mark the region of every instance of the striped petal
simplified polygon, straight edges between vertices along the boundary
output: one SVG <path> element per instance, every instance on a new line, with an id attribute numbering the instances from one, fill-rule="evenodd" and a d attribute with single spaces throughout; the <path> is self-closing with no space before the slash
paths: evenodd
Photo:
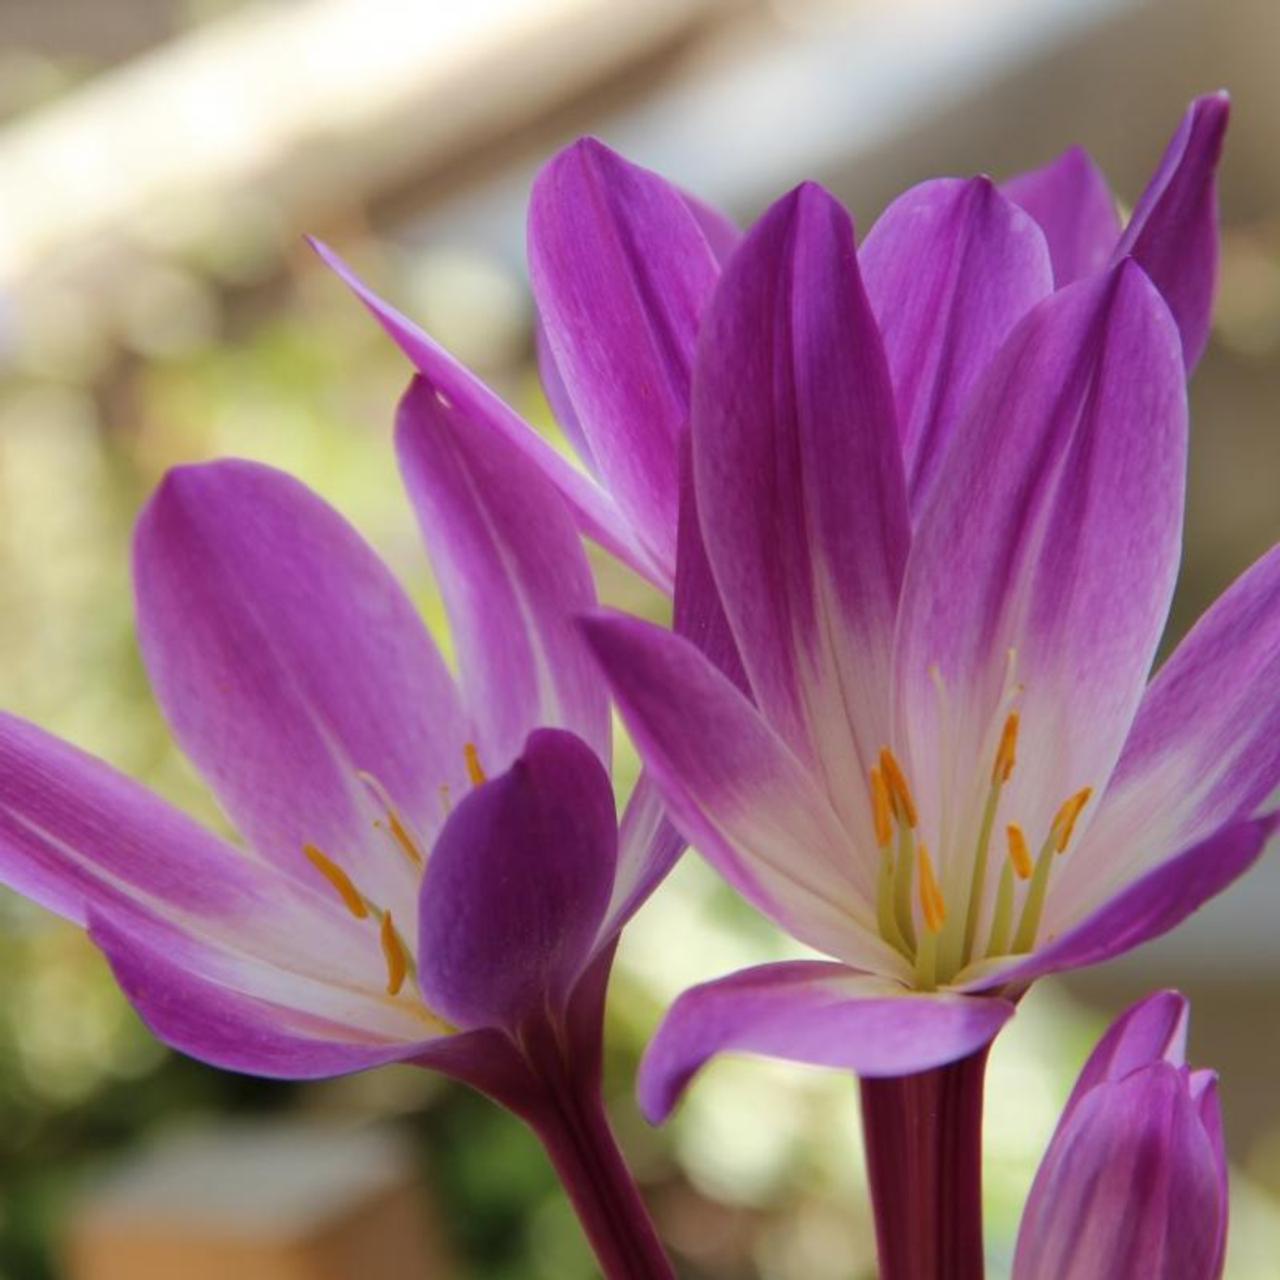
<path id="1" fill-rule="evenodd" d="M 313 878 L 303 850 L 312 844 L 346 867 L 366 893 L 383 904 L 411 908 L 417 873 L 373 827 L 388 818 L 384 796 L 427 839 L 443 818 L 441 786 L 457 788 L 466 777 L 463 750 L 466 731 L 457 692 L 416 611 L 374 553 L 334 511 L 293 478 L 253 463 L 229 461 L 170 472 L 140 519 L 135 542 L 135 580 L 141 645 L 153 686 L 178 741 L 209 782 L 229 816 L 252 846 L 288 873 Z"/>
<path id="2" fill-rule="evenodd" d="M 1139 268 L 1129 263 L 1053 294 L 1018 327 L 984 380 L 918 527 L 904 586 L 896 656 L 899 702 L 916 788 L 928 797 L 958 797 L 946 828 L 959 856 L 968 857 L 998 740 L 1004 713 L 1016 695 L 1022 721 L 1020 764 L 1006 790 L 1007 812 L 1040 840 L 1066 796 L 1106 783 L 1136 709 L 1167 613 L 1179 556 L 1187 429 L 1183 370 L 1176 331 L 1159 296 Z M 924 815 L 925 839 L 941 850 L 943 814 Z"/>
<path id="3" fill-rule="evenodd" d="M 332 249 L 317 240 L 309 242 L 329 268 L 346 284 L 431 387 L 458 409 L 470 421 L 486 421 L 517 451 L 528 457 L 562 494 L 580 530 L 665 591 L 671 588 L 670 568 L 657 565 L 641 545 L 634 529 L 609 495 L 591 477 L 578 470 L 480 380 L 401 313 L 377 296 Z"/>
<path id="4" fill-rule="evenodd" d="M 1001 185 L 1002 193 L 1029 213 L 1040 226 L 1050 250 L 1055 286 L 1060 288 L 1106 267 L 1122 234 L 1116 201 L 1104 176 L 1086 150 L 1078 146 L 1070 148 L 1046 167 L 1017 176 Z"/>
<path id="5" fill-rule="evenodd" d="M 629 163 L 596 140 L 587 137 L 564 150 L 547 165 L 534 184 L 529 211 L 529 258 L 531 279 L 549 352 L 601 479 L 656 563 L 674 576 L 678 486 L 678 445 L 688 419 L 691 372 L 699 318 L 719 273 L 716 258 L 691 207 L 679 191 L 657 175 Z"/>
<path id="6" fill-rule="evenodd" d="M 849 803 L 850 779 L 861 777 L 887 734 L 891 634 L 909 531 L 892 391 L 878 332 L 859 279 L 851 223 L 841 206 L 820 187 L 807 184 L 778 202 L 761 219 L 729 264 L 704 322 L 695 381 L 692 433 L 697 508 L 710 564 L 757 703 L 767 720 L 798 757 L 827 771 L 830 798 L 843 820 L 873 848 L 866 805 Z"/>
<path id="7" fill-rule="evenodd" d="M 806 769 L 769 728 L 747 699 L 692 645 L 658 627 L 618 615 L 598 615 L 583 624 L 609 681 L 622 715 L 676 826 L 748 900 L 797 938 L 862 969 L 900 976 L 906 973 L 902 958 L 878 938 L 874 925 L 875 864 L 860 861 L 833 811 Z"/>
<path id="8" fill-rule="evenodd" d="M 642 1109 L 653 1124 L 665 1120 L 697 1072 L 712 1058 L 724 1052 L 746 1053 L 847 1070 L 866 1077 L 909 1075 L 966 1057 L 988 1044 L 1012 1015 L 1015 1007 L 1003 999 L 910 993 L 897 984 L 831 963 L 799 961 L 760 966 L 693 988 L 682 995 L 664 1019 L 642 1062 L 637 1085 Z"/>
<path id="9" fill-rule="evenodd" d="M 605 687 L 573 621 L 576 615 L 595 606 L 595 590 L 583 547 L 561 498 L 534 465 L 483 422 L 468 420 L 456 406 L 446 402 L 422 379 L 416 377 L 400 404 L 396 437 L 401 466 L 445 602 L 458 656 L 464 699 L 485 766 L 495 773 L 506 769 L 535 727 L 558 725 L 587 740 L 607 767 L 610 760 L 609 708 Z"/>
<path id="10" fill-rule="evenodd" d="M 893 379 L 906 473 L 913 509 L 917 513 L 977 383 L 1013 326 L 1053 288 L 1053 274 L 1045 239 L 1033 218 L 1002 195 L 987 178 L 937 179 L 912 188 L 889 206 L 867 236 L 859 255 L 868 294 L 882 334 Z"/>

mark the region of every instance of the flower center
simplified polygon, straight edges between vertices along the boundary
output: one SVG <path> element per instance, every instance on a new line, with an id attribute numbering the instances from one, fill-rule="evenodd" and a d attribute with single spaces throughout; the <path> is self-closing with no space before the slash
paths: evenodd
<path id="1" fill-rule="evenodd" d="M 1054 857 L 1065 852 L 1079 818 L 1093 793 L 1088 786 L 1072 795 L 1060 805 L 1034 858 L 1022 827 L 1014 821 L 1006 825 L 1007 856 L 1003 861 L 984 946 L 979 935 L 987 900 L 992 841 L 1003 790 L 1016 766 L 1020 716 L 1012 710 L 1004 722 L 989 776 L 963 911 L 951 912 L 940 887 L 927 844 L 917 838 L 919 811 L 905 772 L 890 747 L 883 748 L 869 778 L 870 798 L 880 859 L 877 887 L 877 924 L 881 936 L 913 964 L 917 987 L 931 991 L 974 961 L 1030 952 L 1035 946 L 1044 911 Z"/>
<path id="2" fill-rule="evenodd" d="M 455 1029 L 428 1008 L 422 996 L 414 955 L 401 934 L 390 909 L 381 906 L 360 890 L 349 873 L 314 843 L 303 845 L 303 854 L 355 919 L 375 921 L 385 972 L 385 994 L 394 1001 L 404 994 L 410 998 L 420 1014 L 440 1033 L 452 1033 Z M 374 826 L 386 835 L 395 850 L 406 859 L 419 878 L 426 864 L 424 844 L 411 825 L 400 813 L 385 788 L 373 775 L 361 772 L 358 776 L 372 796 L 382 816 L 374 821 Z M 474 787 L 488 780 L 474 742 L 464 745 L 464 756 L 468 777 Z M 446 818 L 451 808 L 449 786 L 443 783 L 438 791 Z M 405 990 L 407 980 L 413 988 L 412 996 Z"/>

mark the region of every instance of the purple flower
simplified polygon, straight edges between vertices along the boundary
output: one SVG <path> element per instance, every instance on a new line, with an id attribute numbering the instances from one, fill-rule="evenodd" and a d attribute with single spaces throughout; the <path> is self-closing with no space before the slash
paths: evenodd
<path id="1" fill-rule="evenodd" d="M 919 1072 L 977 1051 L 1013 1012 L 1013 997 L 1037 975 L 1105 960 L 1168 930 L 1253 863 L 1274 824 L 1252 816 L 1280 778 L 1280 549 L 1265 557 L 1225 594 L 1148 686 L 1179 562 L 1187 433 L 1183 340 L 1167 302 L 1133 256 L 1055 291 L 1041 227 L 988 183 L 937 183 L 901 198 L 855 253 L 852 224 L 837 202 L 815 185 L 802 186 L 767 212 L 728 263 L 702 321 L 692 383 L 692 485 L 706 557 L 746 675 L 749 697 L 689 643 L 636 619 L 598 616 L 587 627 L 624 717 L 677 826 L 749 900 L 795 937 L 833 959 L 754 969 L 685 994 L 660 1030 L 642 1070 L 641 1097 L 650 1116 L 664 1116 L 696 1068 L 719 1050 L 750 1050 L 882 1076 Z M 960 252 L 988 291 L 945 292 L 960 276 Z"/>
<path id="2" fill-rule="evenodd" d="M 1219 1280 L 1224 1266 L 1228 1218 L 1227 1173 L 1216 1073 L 1189 1070 L 1184 1062 L 1188 1004 L 1178 993 L 1167 990 L 1136 1004 L 1111 1027 L 1086 1063 L 1041 1164 L 1022 1219 L 1012 1280 L 1126 1280 L 1137 1275 L 1157 1280 Z"/>
<path id="3" fill-rule="evenodd" d="M 156 694 L 180 744 L 205 777 L 248 849 L 234 848 L 105 765 L 12 716 L 0 717 L 0 878 L 89 930 L 148 1025 L 169 1044 L 216 1065 L 267 1076 L 315 1078 L 403 1059 L 440 1067 L 501 1093 L 508 1047 L 540 1020 L 568 1027 L 579 999 L 596 1004 L 581 1030 L 583 1056 L 598 1054 L 598 995 L 619 929 L 666 867 L 653 859 L 660 812 L 651 792 L 640 795 L 618 830 L 607 767 L 611 747 L 607 693 L 572 619 L 596 599 L 582 544 L 559 498 L 524 457 L 493 448 L 484 431 L 418 380 L 402 402 L 397 437 L 401 466 L 446 600 L 460 666 L 455 681 L 405 593 L 352 527 L 297 481 L 260 465 L 232 460 L 170 472 L 139 521 L 134 549 L 137 606 L 142 649 Z"/>
<path id="4" fill-rule="evenodd" d="M 530 274 L 539 315 L 539 358 L 549 399 L 584 468 L 573 468 L 506 404 L 403 315 L 377 297 L 325 245 L 317 251 L 351 287 L 428 382 L 467 415 L 494 427 L 494 439 L 530 458 L 563 494 L 581 530 L 669 594 L 676 585 L 678 561 L 701 624 L 688 629 L 729 670 L 716 618 L 685 546 L 697 533 L 677 534 L 693 512 L 681 490 L 699 320 L 741 235 L 724 216 L 588 137 L 552 159 L 533 186 L 528 230 Z M 897 200 L 868 235 L 861 261 L 868 297 L 884 336 L 912 496 L 928 477 L 978 378 L 1016 321 L 1047 293 L 1131 254 L 1163 292 L 1182 331 L 1189 366 L 1197 359 L 1207 336 L 1217 258 L 1216 168 L 1229 113 L 1225 94 L 1193 103 L 1123 233 L 1107 182 L 1079 148 L 1042 170 L 1010 181 L 1003 200 L 986 180 L 925 182 Z M 1032 214 L 1043 234 L 1033 235 L 1013 204 Z"/>

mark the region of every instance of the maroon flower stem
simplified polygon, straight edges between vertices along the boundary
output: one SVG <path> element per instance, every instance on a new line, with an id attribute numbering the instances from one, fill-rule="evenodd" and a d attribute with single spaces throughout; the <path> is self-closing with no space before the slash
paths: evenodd
<path id="1" fill-rule="evenodd" d="M 906 1076 L 861 1081 L 862 1110 L 869 1179 L 875 1218 L 881 1280 L 981 1280 L 984 1274 L 981 1192 L 981 1150 L 983 1086 L 988 1049 L 942 1068 Z"/>
<path id="2" fill-rule="evenodd" d="M 560 1045 L 538 1036 L 539 1044 L 526 1041 L 525 1051 L 542 1087 L 533 1105 L 521 1108 L 521 1114 L 542 1142 L 573 1205 L 606 1280 L 675 1280 L 675 1275 L 637 1187 L 613 1136 L 602 1100 L 598 1074 L 593 1066 L 575 1069 Z"/>

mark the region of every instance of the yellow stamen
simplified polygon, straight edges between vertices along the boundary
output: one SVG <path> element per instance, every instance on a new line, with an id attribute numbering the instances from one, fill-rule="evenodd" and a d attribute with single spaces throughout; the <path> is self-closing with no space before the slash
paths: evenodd
<path id="1" fill-rule="evenodd" d="M 380 931 L 380 941 L 387 968 L 387 995 L 396 996 L 401 989 L 408 971 L 409 964 L 407 951 L 395 927 L 390 910 L 382 915 Z"/>
<path id="2" fill-rule="evenodd" d="M 944 899 L 936 878 L 930 855 L 927 847 L 922 841 L 918 848 L 919 878 L 919 895 L 924 921 L 929 931 L 936 935 L 941 931 L 946 919 L 946 908 Z"/>
<path id="3" fill-rule="evenodd" d="M 910 949 L 916 945 L 916 935 L 912 905 L 912 893 L 916 854 L 914 831 L 904 824 L 900 826 L 893 875 L 893 890 L 894 912 L 900 933 Z"/>
<path id="4" fill-rule="evenodd" d="M 1007 828 L 1009 860 L 1018 878 L 1025 881 L 1032 877 L 1034 866 L 1027 841 L 1024 833 L 1018 824 L 1012 822 Z"/>
<path id="5" fill-rule="evenodd" d="M 473 742 L 467 742 L 464 747 L 464 753 L 468 775 L 473 786 L 479 786 L 487 781 L 487 775 L 481 764 L 477 747 Z"/>
<path id="6" fill-rule="evenodd" d="M 390 810 L 387 815 L 390 831 L 396 842 L 409 859 L 415 866 L 420 867 L 424 865 L 424 857 L 416 841 L 398 815 L 394 810 Z"/>
<path id="7" fill-rule="evenodd" d="M 1002 869 L 986 954 L 988 958 L 1002 955 L 1007 952 L 1012 925 L 1014 898 L 1014 875 L 1011 861 L 1006 861 Z"/>
<path id="8" fill-rule="evenodd" d="M 452 804 L 450 788 L 447 783 L 442 783 L 438 788 L 442 809 L 447 818 L 451 813 Z"/>
<path id="9" fill-rule="evenodd" d="M 892 848 L 887 846 L 882 852 L 877 882 L 877 922 L 881 937 L 909 959 L 912 951 L 904 939 L 895 913 L 894 892 L 895 861 Z"/>
<path id="10" fill-rule="evenodd" d="M 885 747 L 880 751 L 879 763 L 883 778 L 892 799 L 896 815 L 908 827 L 915 828 L 918 824 L 918 815 L 911 792 L 904 773 L 890 748 Z"/>
<path id="11" fill-rule="evenodd" d="M 935 990 L 937 983 L 937 961 L 939 936 L 946 919 L 945 903 L 937 883 L 928 849 L 922 842 L 918 848 L 919 878 L 919 895 L 925 926 L 921 931 L 915 957 L 915 976 L 917 986 L 922 990 Z"/>
<path id="12" fill-rule="evenodd" d="M 1056 850 L 1059 854 L 1065 851 L 1072 835 L 1079 816 L 1091 797 L 1092 787 L 1085 787 L 1068 799 L 1060 808 L 1053 821 L 1051 829 L 1056 839 Z"/>
<path id="13" fill-rule="evenodd" d="M 882 771 L 874 766 L 870 771 L 870 782 L 875 831 L 878 847 L 885 849 L 891 844 L 893 835 L 893 820 L 891 799 Z"/>
<path id="14" fill-rule="evenodd" d="M 303 848 L 304 855 L 336 891 L 351 914 L 358 919 L 365 919 L 369 914 L 368 906 L 350 878 L 344 870 L 329 858 L 316 845 L 306 844 Z"/>
<path id="15" fill-rule="evenodd" d="M 1020 720 L 1019 713 L 1015 711 L 1009 714 L 1004 725 L 993 769 L 992 781 L 996 783 L 1007 782 L 1011 776 L 1016 763 L 1016 752 Z"/>

